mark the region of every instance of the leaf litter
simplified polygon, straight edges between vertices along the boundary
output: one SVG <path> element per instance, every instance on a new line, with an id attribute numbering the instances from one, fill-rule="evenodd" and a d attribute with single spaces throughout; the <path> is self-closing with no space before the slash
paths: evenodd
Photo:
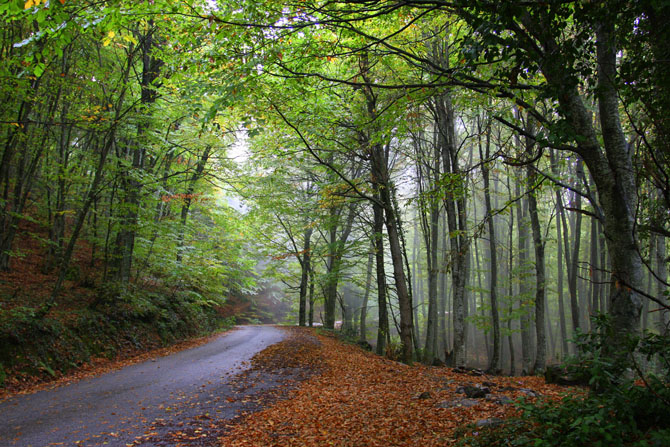
<path id="1" fill-rule="evenodd" d="M 417 364 L 410 366 L 386 359 L 366 351 L 355 345 L 343 343 L 331 336 L 317 335 L 319 343 L 305 343 L 315 331 L 307 328 L 289 328 L 291 336 L 287 341 L 271 346 L 252 359 L 254 367 L 263 368 L 271 364 L 286 368 L 311 369 L 317 372 L 265 410 L 244 415 L 225 424 L 226 431 L 219 439 L 219 446 L 440 446 L 454 444 L 453 432 L 457 427 L 472 423 L 488 424 L 517 415 L 518 411 L 510 401 L 521 398 L 533 400 L 540 396 L 557 400 L 567 388 L 545 383 L 543 378 L 534 376 L 508 377 L 471 374 L 466 371 L 443 367 L 431 367 Z M 466 387 L 485 390 L 484 397 L 468 398 L 464 395 Z"/>

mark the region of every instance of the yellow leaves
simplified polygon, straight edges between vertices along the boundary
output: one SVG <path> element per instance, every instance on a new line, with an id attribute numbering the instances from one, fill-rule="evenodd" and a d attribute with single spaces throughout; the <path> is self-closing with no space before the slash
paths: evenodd
<path id="1" fill-rule="evenodd" d="M 29 9 L 33 7 L 36 7 L 43 3 L 46 5 L 46 1 L 44 0 L 26 0 L 24 4 L 24 9 Z M 59 0 L 59 2 L 63 5 L 65 4 L 65 0 Z"/>
<path id="2" fill-rule="evenodd" d="M 110 30 L 104 37 L 102 42 L 104 46 L 109 46 L 114 40 L 117 36 L 116 32 Z M 129 43 L 136 45 L 138 42 L 136 38 L 131 34 L 124 34 L 120 36 L 124 42 Z M 125 46 L 119 43 L 116 46 L 125 48 Z"/>
<path id="3" fill-rule="evenodd" d="M 123 38 L 125 41 L 136 45 L 138 43 L 137 39 L 136 39 L 131 35 L 124 35 Z"/>
<path id="4" fill-rule="evenodd" d="M 28 0 L 25 2 L 24 9 L 29 9 L 35 6 L 37 6 L 43 1 L 41 0 Z"/>
<path id="5" fill-rule="evenodd" d="M 114 31 L 109 31 L 103 41 L 102 40 L 103 46 L 108 46 L 112 41 L 112 40 L 115 36 L 116 35 Z"/>
<path id="6" fill-rule="evenodd" d="M 85 114 L 81 115 L 82 120 L 91 122 L 96 121 L 105 121 L 104 113 L 110 111 L 112 107 L 112 104 L 108 104 L 107 107 L 103 106 L 97 105 L 90 107 L 85 110 Z"/>

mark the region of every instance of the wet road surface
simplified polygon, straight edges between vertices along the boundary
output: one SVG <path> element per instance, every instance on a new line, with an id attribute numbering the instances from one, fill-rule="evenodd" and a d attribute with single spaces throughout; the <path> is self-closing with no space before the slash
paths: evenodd
<path id="1" fill-rule="evenodd" d="M 175 445 L 159 442 L 161 426 L 164 430 L 188 432 L 189 438 L 206 437 L 201 428 L 215 421 L 233 418 L 246 409 L 235 387 L 235 376 L 249 367 L 249 361 L 255 354 L 285 338 L 283 330 L 268 326 L 244 326 L 222 335 L 207 344 L 52 390 L 14 397 L 0 403 L 0 446 L 22 446 L 43 447 L 52 445 L 77 446 Z M 259 380 L 255 392 L 281 385 L 272 380 Z M 192 445 L 211 445 L 205 439 Z"/>

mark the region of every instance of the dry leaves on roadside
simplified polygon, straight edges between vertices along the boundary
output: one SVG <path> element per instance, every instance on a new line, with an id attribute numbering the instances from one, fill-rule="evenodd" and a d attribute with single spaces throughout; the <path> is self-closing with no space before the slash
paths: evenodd
<path id="1" fill-rule="evenodd" d="M 228 433 L 219 440 L 222 446 L 443 446 L 453 443 L 451 435 L 455 427 L 487 418 L 505 418 L 515 413 L 514 406 L 491 399 L 469 399 L 464 406 L 459 404 L 465 397 L 456 390 L 464 385 L 488 386 L 494 396 L 516 398 L 535 393 L 550 397 L 557 396 L 566 389 L 552 385 L 546 385 L 540 377 L 506 377 L 476 376 L 454 373 L 450 368 L 410 366 L 387 360 L 352 345 L 344 344 L 330 337 L 319 336 L 320 347 L 300 353 L 317 357 L 312 362 L 322 365 L 322 373 L 305 381 L 290 398 L 232 424 Z M 272 356 L 285 355 L 290 358 L 292 352 L 278 352 L 275 346 Z M 310 331 L 305 329 L 296 328 L 292 331 Z"/>

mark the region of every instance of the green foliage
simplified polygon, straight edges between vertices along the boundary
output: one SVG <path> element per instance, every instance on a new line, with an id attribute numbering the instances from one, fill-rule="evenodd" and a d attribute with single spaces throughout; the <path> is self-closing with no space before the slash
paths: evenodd
<path id="1" fill-rule="evenodd" d="M 402 357 L 402 351 L 403 347 L 399 338 L 400 337 L 394 336 L 386 346 L 386 357 L 389 359 L 399 361 Z"/>
<path id="2" fill-rule="evenodd" d="M 670 400 L 670 388 L 667 381 L 667 371 L 670 337 L 647 333 L 640 336 L 629 335 L 613 350 L 611 335 L 612 325 L 609 318 L 601 316 L 593 318 L 594 330 L 588 334 L 580 334 L 577 340 L 580 353 L 568 363 L 570 374 L 589 378 L 590 392 L 565 395 L 560 401 L 543 400 L 533 403 L 521 400 L 517 405 L 523 412 L 522 418 L 510 421 L 500 427 L 480 429 L 470 426 L 462 429 L 459 434 L 462 438 L 459 445 L 478 446 L 533 446 L 537 447 L 582 446 L 664 446 L 670 444 L 670 421 L 667 417 Z M 661 364 L 655 368 L 662 373 L 644 372 L 638 363 L 643 356 L 653 365 L 652 359 Z"/>
<path id="3" fill-rule="evenodd" d="M 116 282 L 101 287 L 99 297 L 92 308 L 46 318 L 36 318 L 34 309 L 23 307 L 16 307 L 0 313 L 0 368 L 0 387 L 7 372 L 19 376 L 56 376 L 80 365 L 94 356 L 115 357 L 123 352 L 163 345 L 216 330 L 231 327 L 235 324 L 235 316 L 223 318 L 217 313 L 223 300 L 213 301 L 191 291 L 179 291 L 172 294 L 148 291 L 137 287 L 125 287 Z"/>

